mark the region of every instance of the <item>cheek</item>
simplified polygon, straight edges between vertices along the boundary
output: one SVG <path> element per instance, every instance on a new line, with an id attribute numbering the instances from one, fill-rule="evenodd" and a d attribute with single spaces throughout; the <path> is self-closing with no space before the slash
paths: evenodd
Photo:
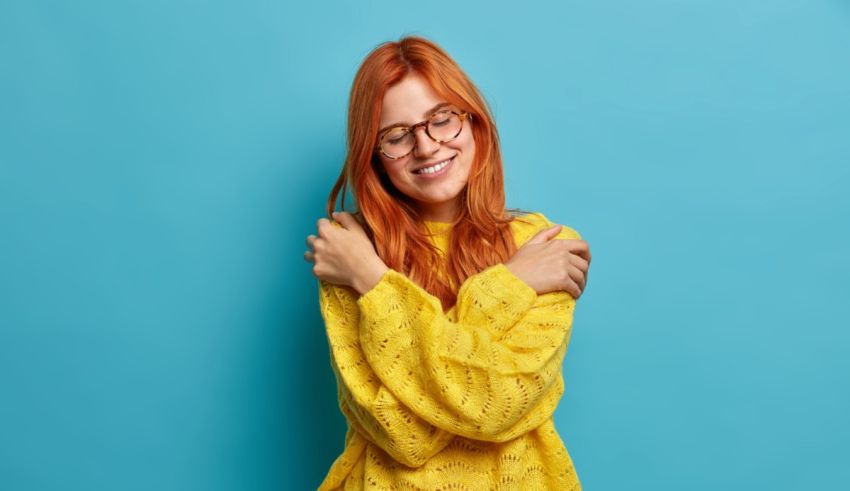
<path id="1" fill-rule="evenodd" d="M 462 135 L 463 139 L 461 142 L 462 149 L 467 155 L 467 159 L 471 161 L 475 151 L 475 141 L 472 134 L 472 130 L 466 131 L 466 129 Z"/>
<path id="2" fill-rule="evenodd" d="M 403 187 L 409 178 L 405 169 L 405 163 L 395 161 L 388 163 L 382 161 L 383 167 L 391 182 L 398 188 Z"/>
<path id="3" fill-rule="evenodd" d="M 474 140 L 470 137 L 468 141 L 464 141 L 461 149 L 464 155 L 464 159 L 467 169 L 467 170 L 472 167 L 475 155 L 475 144 Z"/>

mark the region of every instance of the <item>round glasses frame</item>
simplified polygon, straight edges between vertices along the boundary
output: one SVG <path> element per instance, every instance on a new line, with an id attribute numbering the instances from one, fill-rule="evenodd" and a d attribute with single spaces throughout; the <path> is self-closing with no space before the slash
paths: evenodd
<path id="1" fill-rule="evenodd" d="M 415 150 L 417 143 L 415 139 L 415 130 L 420 126 L 425 126 L 426 135 L 434 141 L 438 143 L 444 143 L 454 140 L 463 130 L 463 124 L 466 119 L 472 119 L 471 114 L 466 111 L 443 110 L 437 112 L 426 120 L 407 127 L 403 126 L 396 126 L 388 128 L 379 135 L 377 144 L 375 150 L 379 151 L 386 159 L 395 160 L 400 159 L 405 157 Z M 383 136 L 389 131 L 399 128 L 406 129 L 410 134 L 414 135 L 414 144 L 410 151 L 401 156 L 393 157 L 384 152 L 381 143 Z M 445 112 L 449 112 L 459 117 L 461 125 L 458 131 L 453 137 L 442 140 L 436 138 L 432 136 L 429 129 L 430 121 L 437 115 Z"/>

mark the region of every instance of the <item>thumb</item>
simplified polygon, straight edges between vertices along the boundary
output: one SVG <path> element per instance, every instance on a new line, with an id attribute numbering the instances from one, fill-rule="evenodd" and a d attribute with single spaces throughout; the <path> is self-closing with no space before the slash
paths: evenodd
<path id="1" fill-rule="evenodd" d="M 550 239 L 554 237 L 559 233 L 562 226 L 560 225 L 554 225 L 550 227 L 542 230 L 536 234 L 529 240 L 525 244 L 533 244 L 544 243 Z"/>

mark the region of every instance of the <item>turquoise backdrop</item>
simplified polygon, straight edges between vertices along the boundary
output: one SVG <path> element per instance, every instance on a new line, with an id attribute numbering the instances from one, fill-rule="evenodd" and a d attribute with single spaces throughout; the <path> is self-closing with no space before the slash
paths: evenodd
<path id="1" fill-rule="evenodd" d="M 534 210 L 578 230 L 591 245 L 593 261 L 586 293 L 579 301 L 564 371 L 567 388 L 555 419 L 586 490 L 842 490 L 850 480 L 850 324 L 847 320 L 850 218 L 850 3 L 840 0 L 615 0 L 543 2 L 375 2 L 4 0 L 0 6 L 0 490 L 250 490 L 315 489 L 342 448 L 344 430 L 317 301 L 317 283 L 302 255 L 344 157 L 346 104 L 352 77 L 362 58 L 378 44 L 408 34 L 426 35 L 444 47 L 476 82 L 492 106 L 503 143 L 509 205 Z"/>

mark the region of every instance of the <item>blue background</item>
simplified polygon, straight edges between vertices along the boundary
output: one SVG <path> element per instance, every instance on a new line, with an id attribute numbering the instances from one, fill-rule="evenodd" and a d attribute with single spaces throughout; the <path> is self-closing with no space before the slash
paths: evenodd
<path id="1" fill-rule="evenodd" d="M 594 259 L 586 292 L 579 302 L 565 369 L 567 389 L 555 419 L 586 490 L 840 489 L 850 480 L 850 366 L 847 312 L 850 226 L 850 4 L 840 0 L 571 1 L 504 6 L 486 2 L 340 2 L 82 1 L 4 0 L 0 12 L 0 488 L 6 490 L 234 490 L 315 489 L 342 448 L 344 431 L 317 301 L 317 285 L 302 255 L 344 157 L 345 113 L 350 82 L 362 58 L 379 43 L 408 34 L 426 35 L 444 47 L 472 77 L 492 105 L 503 142 L 509 205 L 534 210 L 578 230 L 590 244 Z"/>

